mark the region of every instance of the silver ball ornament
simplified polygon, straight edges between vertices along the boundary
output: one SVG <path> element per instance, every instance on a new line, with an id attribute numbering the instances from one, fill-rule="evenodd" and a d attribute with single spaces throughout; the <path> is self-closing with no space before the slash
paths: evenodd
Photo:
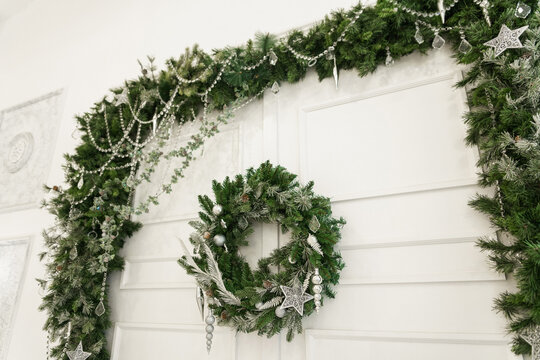
<path id="1" fill-rule="evenodd" d="M 207 333 L 206 335 L 206 339 L 209 340 L 211 340 L 213 338 L 213 334 L 211 333 Z"/>
<path id="2" fill-rule="evenodd" d="M 216 245 L 221 247 L 222 246 L 224 245 L 226 240 L 225 236 L 221 234 L 218 234 L 214 236 L 213 240 Z"/>
<path id="3" fill-rule="evenodd" d="M 312 278 L 312 282 L 313 284 L 317 284 L 317 285 L 322 283 L 322 277 L 321 279 L 320 275 L 314 275 Z"/>
<path id="4" fill-rule="evenodd" d="M 275 311 L 275 315 L 280 318 L 283 318 L 284 317 L 286 313 L 285 309 L 282 309 L 282 308 L 278 306 L 279 307 L 276 307 Z"/>
<path id="5" fill-rule="evenodd" d="M 207 325 L 206 328 L 206 332 L 208 332 L 209 333 L 214 331 L 214 326 L 212 325 Z"/>
<path id="6" fill-rule="evenodd" d="M 215 317 L 213 315 L 209 315 L 208 317 L 207 315 L 206 321 L 205 319 L 206 324 L 211 325 L 215 322 Z"/>
<path id="7" fill-rule="evenodd" d="M 321 294 L 317 293 L 313 295 L 315 301 L 320 301 L 322 297 Z"/>
<path id="8" fill-rule="evenodd" d="M 312 288 L 313 292 L 316 293 L 321 293 L 322 291 L 322 286 L 320 285 L 314 285 Z"/>
<path id="9" fill-rule="evenodd" d="M 221 205 L 217 204 L 213 206 L 212 210 L 213 214 L 217 216 L 221 214 L 223 209 Z"/>

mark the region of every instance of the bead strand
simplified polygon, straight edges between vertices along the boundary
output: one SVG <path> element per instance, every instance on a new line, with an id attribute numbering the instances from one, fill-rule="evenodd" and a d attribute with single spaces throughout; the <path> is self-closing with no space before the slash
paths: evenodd
<path id="1" fill-rule="evenodd" d="M 396 0 L 388 0 L 388 1 L 401 10 L 406 12 L 412 15 L 427 18 L 437 17 L 441 15 L 441 11 L 432 12 L 428 12 L 418 11 L 407 7 L 400 3 Z M 453 0 L 450 4 L 445 7 L 445 11 L 449 11 L 461 0 Z"/>
<path id="2" fill-rule="evenodd" d="M 308 66 L 314 66 L 318 60 L 322 57 L 327 55 L 335 50 L 335 48 L 339 43 L 343 41 L 348 30 L 353 26 L 360 16 L 363 11 L 362 9 L 357 12 L 353 18 L 346 26 L 342 32 L 334 42 L 329 47 L 319 54 L 314 56 L 310 56 L 304 55 L 295 50 L 293 47 L 286 42 L 282 42 L 282 45 L 286 47 L 297 59 L 302 60 L 308 62 Z"/>

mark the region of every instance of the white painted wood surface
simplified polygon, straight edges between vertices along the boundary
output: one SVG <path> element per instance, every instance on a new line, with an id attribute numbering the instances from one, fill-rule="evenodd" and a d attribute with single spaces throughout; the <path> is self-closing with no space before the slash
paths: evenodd
<path id="1" fill-rule="evenodd" d="M 320 84 L 312 72 L 300 84 L 284 85 L 276 96 L 268 92 L 263 99 L 247 107 L 213 139 L 205 145 L 204 154 L 191 167 L 172 195 L 162 198 L 160 205 L 139 219 L 146 225 L 125 245 L 126 270 L 112 278 L 113 329 L 112 360 L 189 359 L 259 359 L 270 360 L 307 359 L 429 360 L 434 359 L 489 360 L 517 359 L 510 352 L 502 318 L 491 310 L 493 298 L 511 286 L 504 278 L 491 270 L 486 258 L 473 244 L 477 237 L 492 234 L 488 220 L 468 207 L 467 203 L 479 189 L 476 184 L 477 150 L 464 145 L 465 127 L 460 116 L 466 111 L 464 91 L 452 88 L 463 71 L 455 65 L 447 49 L 427 56 L 413 55 L 360 80 L 354 72 L 340 72 L 340 88 L 336 91 L 330 78 Z M 187 223 L 196 216 L 198 209 L 196 194 L 210 193 L 212 179 L 221 180 L 267 159 L 285 166 L 303 181 L 315 180 L 317 192 L 332 198 L 334 214 L 347 220 L 339 247 L 347 264 L 335 299 L 326 301 L 321 313 L 305 320 L 305 332 L 288 344 L 283 335 L 268 339 L 252 334 L 236 334 L 226 328 L 217 329 L 210 355 L 206 354 L 204 330 L 194 299 L 194 281 L 175 263 L 181 252 L 177 236 L 186 240 L 192 230 Z M 288 240 L 279 234 L 275 225 L 258 225 L 245 254 L 252 262 Z M 136 196 L 139 200 L 156 189 L 175 164 L 164 164 L 155 175 L 155 183 L 139 187 Z"/>

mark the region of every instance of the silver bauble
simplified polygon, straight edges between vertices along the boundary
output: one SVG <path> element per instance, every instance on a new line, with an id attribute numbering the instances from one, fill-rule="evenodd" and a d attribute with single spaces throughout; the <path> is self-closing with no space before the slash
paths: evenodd
<path id="1" fill-rule="evenodd" d="M 226 240 L 225 236 L 221 234 L 218 234 L 214 236 L 213 240 L 216 245 L 221 247 L 222 246 L 224 245 Z"/>
<path id="2" fill-rule="evenodd" d="M 312 289 L 314 293 L 321 293 L 322 289 L 322 286 L 320 285 L 313 285 Z"/>
<path id="3" fill-rule="evenodd" d="M 215 216 L 216 214 L 216 216 L 221 214 L 223 209 L 222 210 L 222 206 L 218 204 L 217 204 L 213 206 L 212 211 Z"/>
<path id="4" fill-rule="evenodd" d="M 313 284 L 317 284 L 317 285 L 322 283 L 322 277 L 321 279 L 320 275 L 314 275 L 312 278 L 312 282 Z"/>
<path id="5" fill-rule="evenodd" d="M 286 313 L 285 309 L 282 309 L 282 308 L 278 306 L 279 307 L 276 307 L 275 311 L 275 315 L 280 318 L 283 318 L 284 317 Z"/>
<path id="6" fill-rule="evenodd" d="M 209 325 L 206 326 L 206 332 L 208 332 L 209 333 L 214 331 L 214 326 L 209 324 Z"/>
<path id="7" fill-rule="evenodd" d="M 213 315 L 209 315 L 206 319 L 206 321 L 205 319 L 206 324 L 211 325 L 215 322 L 215 317 Z"/>
<path id="8" fill-rule="evenodd" d="M 317 293 L 313 295 L 315 301 L 320 301 L 322 297 L 321 294 Z"/>
<path id="9" fill-rule="evenodd" d="M 206 339 L 209 340 L 211 340 L 213 338 L 213 334 L 211 333 L 207 333 L 206 335 Z"/>

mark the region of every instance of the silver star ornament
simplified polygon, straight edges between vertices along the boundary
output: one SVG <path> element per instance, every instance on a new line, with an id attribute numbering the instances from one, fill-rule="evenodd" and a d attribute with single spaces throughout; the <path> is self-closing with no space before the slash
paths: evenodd
<path id="1" fill-rule="evenodd" d="M 303 315 L 303 309 L 304 303 L 308 302 L 309 300 L 313 299 L 313 296 L 304 292 L 301 286 L 294 287 L 280 286 L 282 291 L 285 296 L 284 300 L 280 307 L 282 309 L 293 307 L 300 315 Z"/>
<path id="2" fill-rule="evenodd" d="M 506 25 L 503 24 L 497 37 L 489 41 L 484 43 L 484 45 L 494 48 L 495 52 L 495 56 L 497 56 L 504 52 L 505 50 L 513 48 L 522 48 L 523 46 L 520 40 L 519 41 L 519 36 L 528 29 L 528 26 L 524 26 L 514 30 L 510 30 Z"/>
<path id="3" fill-rule="evenodd" d="M 532 360 L 540 360 L 540 326 L 536 326 L 536 327 L 527 330 L 521 334 L 520 335 L 526 342 L 530 344 L 532 348 L 531 353 L 532 357 Z"/>
<path id="4" fill-rule="evenodd" d="M 115 103 L 117 106 L 123 104 L 127 104 L 129 100 L 128 97 L 128 89 L 126 88 L 124 88 L 122 92 L 122 93 L 116 95 L 115 98 Z"/>
<path id="5" fill-rule="evenodd" d="M 69 359 L 72 360 L 84 360 L 93 354 L 86 352 L 84 352 L 82 346 L 82 342 L 80 342 L 77 347 L 74 351 L 67 351 L 66 353 Z"/>

